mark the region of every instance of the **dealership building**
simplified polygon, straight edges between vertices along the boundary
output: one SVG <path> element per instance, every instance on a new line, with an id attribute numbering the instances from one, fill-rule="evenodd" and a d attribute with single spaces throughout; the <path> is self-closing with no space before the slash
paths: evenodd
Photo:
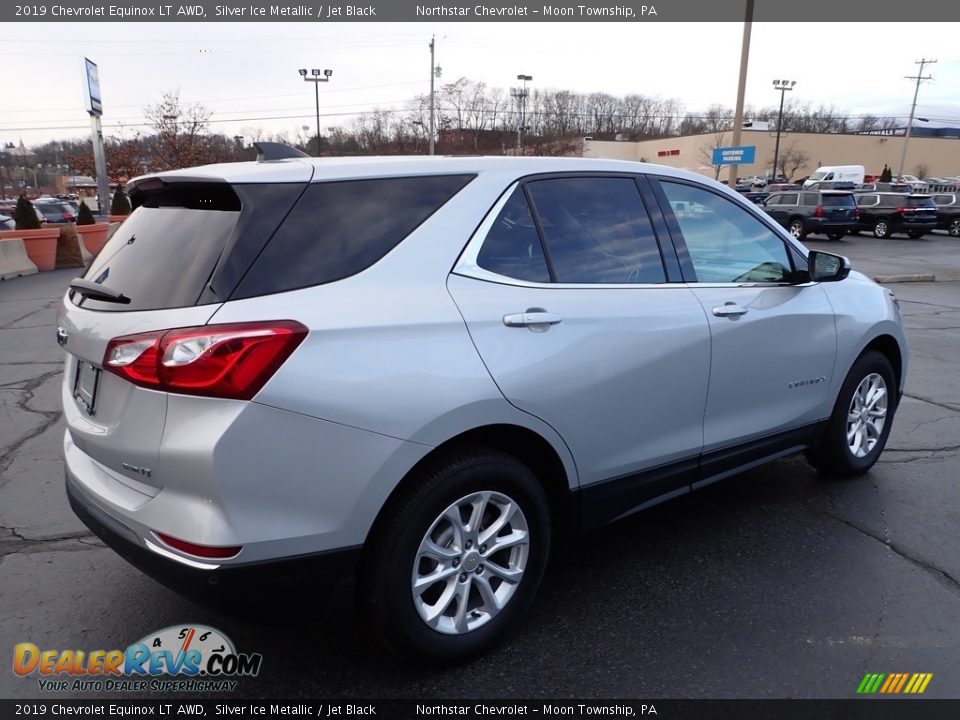
<path id="1" fill-rule="evenodd" d="M 822 165 L 863 165 L 867 174 L 879 175 L 886 163 L 895 174 L 898 170 L 905 140 L 905 127 L 856 134 L 783 132 L 780 136 L 780 158 L 807 158 L 794 169 L 795 161 L 787 163 L 786 168 L 794 179 L 809 175 Z M 712 164 L 712 148 L 732 144 L 732 133 L 725 132 L 637 141 L 598 141 L 588 137 L 583 140 L 583 156 L 588 157 L 630 160 L 655 163 L 688 170 L 714 177 L 717 169 Z M 903 173 L 936 177 L 960 175 L 960 128 L 913 127 Z M 773 161 L 777 132 L 764 128 L 743 128 L 739 146 L 754 147 L 754 163 L 738 165 L 738 176 L 762 175 L 769 170 Z M 725 167 L 719 177 L 724 180 L 727 176 Z"/>

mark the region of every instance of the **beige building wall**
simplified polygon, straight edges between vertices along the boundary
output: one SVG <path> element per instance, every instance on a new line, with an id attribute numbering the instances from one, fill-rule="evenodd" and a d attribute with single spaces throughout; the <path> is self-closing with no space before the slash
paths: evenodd
<path id="1" fill-rule="evenodd" d="M 794 172 L 794 179 L 809 175 L 821 165 L 864 165 L 867 174 L 879 175 L 886 162 L 896 174 L 904 142 L 904 137 L 886 137 L 859 135 L 789 133 L 781 134 L 780 149 L 781 155 L 790 148 L 795 148 L 809 155 L 809 160 Z M 643 161 L 689 170 L 713 177 L 716 171 L 710 164 L 711 149 L 718 141 L 717 135 L 709 134 L 635 142 L 621 142 L 584 140 L 583 156 L 589 157 Z M 911 137 L 904 172 L 916 175 L 918 166 L 925 165 L 930 177 L 960 175 L 960 139 Z M 742 146 L 756 146 L 756 164 L 739 166 L 738 176 L 763 175 L 773 162 L 775 136 L 767 131 L 743 130 L 740 142 Z M 724 146 L 731 145 L 730 132 L 721 141 Z M 657 153 L 673 151 L 677 154 L 661 155 Z M 725 170 L 720 179 L 727 178 Z"/>

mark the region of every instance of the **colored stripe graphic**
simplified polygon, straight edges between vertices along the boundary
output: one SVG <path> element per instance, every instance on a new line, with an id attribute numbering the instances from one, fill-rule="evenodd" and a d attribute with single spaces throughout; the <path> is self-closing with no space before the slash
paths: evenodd
<path id="1" fill-rule="evenodd" d="M 866 673 L 857 688 L 857 694 L 900 694 L 923 694 L 933 677 L 933 673 L 893 673 L 889 674 L 877 673 Z"/>
<path id="2" fill-rule="evenodd" d="M 900 693 L 908 678 L 908 673 L 902 673 L 899 681 L 896 687 L 892 692 Z"/>

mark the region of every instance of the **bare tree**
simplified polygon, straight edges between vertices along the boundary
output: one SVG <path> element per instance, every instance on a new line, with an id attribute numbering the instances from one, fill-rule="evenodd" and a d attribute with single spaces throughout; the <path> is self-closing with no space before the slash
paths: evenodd
<path id="1" fill-rule="evenodd" d="M 914 167 L 914 173 L 916 177 L 920 180 L 924 180 L 928 177 L 929 173 L 929 167 L 925 164 L 921 163 Z"/>
<path id="2" fill-rule="evenodd" d="M 700 149 L 699 158 L 703 165 L 708 165 L 713 167 L 714 171 L 714 179 L 718 180 L 723 165 L 719 164 L 714 164 L 713 159 L 713 149 L 717 147 L 723 147 L 726 143 L 726 133 L 719 132 L 714 135 L 713 144 L 704 144 Z"/>
<path id="3" fill-rule="evenodd" d="M 179 91 L 169 91 L 164 93 L 160 102 L 144 108 L 144 114 L 156 134 L 156 152 L 152 165 L 159 169 L 174 169 L 210 162 L 210 139 L 208 131 L 208 123 L 211 113 L 206 107 L 199 103 L 182 103 L 179 97 Z"/>
<path id="4" fill-rule="evenodd" d="M 793 177 L 800 168 L 805 167 L 810 160 L 810 155 L 797 147 L 794 142 L 782 148 L 778 160 L 778 168 L 781 174 L 785 176 L 788 182 L 792 182 Z"/>

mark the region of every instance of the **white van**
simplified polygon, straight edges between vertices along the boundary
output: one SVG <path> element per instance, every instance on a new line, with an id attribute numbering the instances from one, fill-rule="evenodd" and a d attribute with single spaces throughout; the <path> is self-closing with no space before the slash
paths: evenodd
<path id="1" fill-rule="evenodd" d="M 834 181 L 851 182 L 858 184 L 864 183 L 865 170 L 864 166 L 858 165 L 848 165 L 844 166 L 822 166 L 809 176 L 803 185 L 804 189 L 818 182 Z"/>

